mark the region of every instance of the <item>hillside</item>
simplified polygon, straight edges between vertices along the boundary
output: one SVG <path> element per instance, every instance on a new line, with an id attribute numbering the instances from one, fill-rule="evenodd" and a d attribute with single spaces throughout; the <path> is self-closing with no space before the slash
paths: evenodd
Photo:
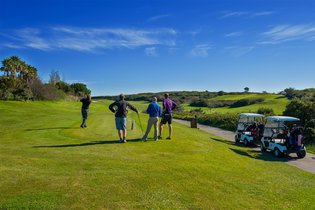
<path id="1" fill-rule="evenodd" d="M 1 126 L 0 153 L 1 162 L 0 169 L 0 209 L 153 209 L 299 209 L 315 209 L 315 175 L 300 170 L 276 159 L 243 147 L 232 144 L 218 137 L 175 123 L 173 140 L 169 141 L 163 140 L 156 142 L 150 140 L 146 142 L 139 141 L 141 134 L 136 114 L 130 111 L 128 122 L 128 141 L 125 145 L 117 143 L 117 133 L 114 127 L 114 116 L 108 110 L 109 101 L 92 102 L 86 130 L 79 127 L 81 121 L 80 102 L 20 102 L 0 101 Z M 132 131 L 129 128 L 133 118 L 136 122 L 136 129 Z M 142 123 L 146 126 L 147 116 L 141 113 Z M 146 104 L 138 101 L 141 107 L 145 108 Z"/>
<path id="2" fill-rule="evenodd" d="M 250 105 L 235 108 L 231 108 L 227 106 L 223 107 L 216 108 L 212 108 L 202 107 L 201 109 L 206 113 L 232 113 L 253 112 L 257 112 L 258 109 L 262 107 L 265 108 L 270 108 L 274 110 L 275 114 L 282 115 L 283 111 L 284 111 L 287 104 L 288 104 L 289 100 L 281 95 L 275 94 L 264 94 L 251 93 L 247 94 L 229 94 L 208 99 L 208 101 L 235 101 L 243 99 L 255 99 L 260 98 L 264 99 L 264 101 Z M 189 106 L 189 104 L 183 104 L 184 108 L 188 111 L 192 109 L 196 109 L 196 107 Z"/>

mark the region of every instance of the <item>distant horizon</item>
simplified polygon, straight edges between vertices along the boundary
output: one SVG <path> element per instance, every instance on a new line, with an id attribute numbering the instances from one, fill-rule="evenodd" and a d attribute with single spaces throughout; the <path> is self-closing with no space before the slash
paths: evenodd
<path id="1" fill-rule="evenodd" d="M 250 93 L 256 94 L 254 93 L 264 94 L 263 91 L 253 91 L 249 90 L 249 92 L 241 91 L 227 91 L 221 90 L 217 91 L 205 90 L 169 90 L 167 91 L 147 92 L 129 93 L 119 93 L 111 95 L 95 95 L 91 94 L 92 97 L 112 97 L 117 96 L 120 94 L 129 95 L 146 94 L 155 94 L 160 93 L 183 92 L 205 92 L 207 91 L 212 93 L 216 93 L 222 91 L 223 91 L 228 94 L 231 93 L 245 93 L 252 94 Z M 266 91 L 266 94 L 278 94 L 286 89 L 285 87 L 283 90 L 277 91 L 272 92 Z M 292 87 L 286 87 L 288 88 L 292 88 L 296 90 L 302 90 L 309 89 L 313 88 L 314 90 L 314 87 L 308 87 L 300 89 L 299 89 Z"/>
<path id="2" fill-rule="evenodd" d="M 0 59 L 16 55 L 29 64 L 36 67 L 42 80 L 47 81 L 52 70 L 58 71 L 66 83 L 82 82 L 87 85 L 94 95 L 113 95 L 124 93 L 160 92 L 164 90 L 194 90 L 201 91 L 208 90 L 241 91 L 246 86 L 254 91 L 278 92 L 289 87 L 300 89 L 315 86 L 315 1 L 311 0 L 298 1 L 250 0 L 175 0 L 171 1 L 163 0 L 150 1 L 142 0 L 129 1 L 125 0 L 83 0 L 73 1 L 51 0 L 42 1 L 34 0 L 23 1 L 19 0 L 2 1 L 2 11 L 0 15 Z"/>

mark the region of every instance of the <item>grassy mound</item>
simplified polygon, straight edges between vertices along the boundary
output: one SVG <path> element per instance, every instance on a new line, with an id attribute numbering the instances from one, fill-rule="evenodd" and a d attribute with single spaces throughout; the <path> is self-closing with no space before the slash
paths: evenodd
<path id="1" fill-rule="evenodd" d="M 128 129 L 133 118 L 136 122 L 136 128 L 128 133 L 128 141 L 125 145 L 117 143 L 117 133 L 114 126 L 114 116 L 108 110 L 108 102 L 92 102 L 87 129 L 78 128 L 81 122 L 80 103 L 66 102 L 0 102 L 0 171 L 0 209 L 141 209 L 145 208 L 182 209 L 315 209 L 315 175 L 303 171 L 279 161 L 269 156 L 258 153 L 249 148 L 236 146 L 229 142 L 196 129 L 191 129 L 175 123 L 173 140 L 150 141 L 146 142 L 139 141 L 141 134 L 137 117 L 133 112 L 129 112 Z M 146 125 L 147 116 L 142 115 L 142 124 Z M 147 104 L 141 104 L 143 110 Z"/>

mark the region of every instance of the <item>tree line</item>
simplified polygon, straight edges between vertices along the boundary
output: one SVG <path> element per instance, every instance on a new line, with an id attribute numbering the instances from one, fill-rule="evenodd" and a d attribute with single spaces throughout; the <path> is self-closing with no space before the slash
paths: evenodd
<path id="1" fill-rule="evenodd" d="M 37 68 L 28 64 L 17 56 L 13 56 L 3 59 L 2 61 L 0 80 L 0 99 L 3 100 L 58 100 L 67 98 L 72 97 L 78 97 L 91 92 L 84 83 L 77 83 L 69 84 L 61 80 L 58 71 L 53 71 L 50 75 L 50 79 L 48 83 L 44 83 L 39 77 Z"/>

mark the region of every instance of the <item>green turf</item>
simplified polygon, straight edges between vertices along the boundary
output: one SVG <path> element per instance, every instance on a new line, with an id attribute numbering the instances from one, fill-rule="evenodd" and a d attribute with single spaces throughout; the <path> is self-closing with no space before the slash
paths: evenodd
<path id="1" fill-rule="evenodd" d="M 248 98 L 248 99 L 253 98 L 264 98 L 265 100 L 263 102 L 247 106 L 235 108 L 224 107 L 216 108 L 201 108 L 207 113 L 234 113 L 253 112 L 257 112 L 257 110 L 261 107 L 268 108 L 272 108 L 277 115 L 282 115 L 283 111 L 284 111 L 286 106 L 289 101 L 285 98 L 280 95 L 274 94 L 239 94 L 235 95 L 226 95 L 220 96 L 210 99 L 209 100 L 209 101 L 220 100 L 238 100 Z M 195 108 L 197 107 L 191 107 L 187 104 L 184 105 L 185 110 L 197 109 Z"/>
<path id="2" fill-rule="evenodd" d="M 108 104 L 100 101 L 91 104 L 88 128 L 84 129 L 79 128 L 81 120 L 79 102 L 0 102 L 0 107 L 0 195 L 0 209 L 147 209 L 315 209 L 315 175 L 296 168 L 278 160 L 269 155 L 256 152 L 251 148 L 236 146 L 229 142 L 196 129 L 190 129 L 182 125 L 174 124 L 174 136 L 172 141 L 163 140 L 143 142 L 138 139 L 141 135 L 136 114 L 129 112 L 128 129 L 133 118 L 137 122 L 136 129 L 128 133 L 129 141 L 125 144 L 118 144 L 113 115 L 108 111 Z M 142 124 L 146 124 L 147 115 L 142 114 Z"/>

